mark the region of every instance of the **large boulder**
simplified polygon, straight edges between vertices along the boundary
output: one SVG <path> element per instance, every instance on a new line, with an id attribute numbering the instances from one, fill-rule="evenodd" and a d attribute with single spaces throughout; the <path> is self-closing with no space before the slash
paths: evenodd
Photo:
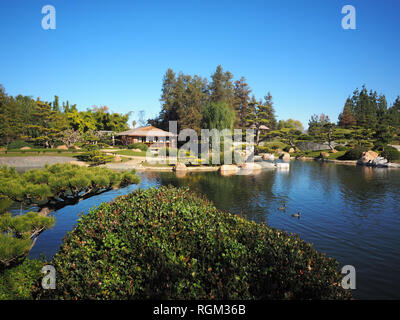
<path id="1" fill-rule="evenodd" d="M 329 157 L 329 153 L 325 152 L 321 152 L 320 155 L 320 157 L 324 159 Z"/>
<path id="2" fill-rule="evenodd" d="M 56 148 L 58 150 L 68 150 L 68 147 L 65 145 L 61 145 Z"/>
<path id="3" fill-rule="evenodd" d="M 176 164 L 173 170 L 176 171 L 186 171 L 187 169 L 186 165 L 183 163 L 180 162 L 176 163 Z"/>
<path id="4" fill-rule="evenodd" d="M 219 168 L 221 175 L 232 175 L 236 174 L 239 169 L 238 166 L 234 165 L 223 165 Z"/>
<path id="5" fill-rule="evenodd" d="M 388 165 L 388 160 L 383 157 L 379 157 L 379 156 L 375 158 L 374 158 L 371 163 L 372 166 L 381 167 L 387 167 Z"/>
<path id="6" fill-rule="evenodd" d="M 247 163 L 240 164 L 239 166 L 242 170 L 251 171 L 258 171 L 262 169 L 262 166 L 259 164 L 251 162 L 247 162 Z"/>
<path id="7" fill-rule="evenodd" d="M 27 146 L 23 147 L 21 147 L 20 150 L 30 150 L 31 148 Z"/>
<path id="8" fill-rule="evenodd" d="M 279 158 L 285 161 L 289 161 L 290 159 L 290 154 L 286 152 L 283 152 L 280 156 Z"/>
<path id="9" fill-rule="evenodd" d="M 368 164 L 372 164 L 372 161 L 379 156 L 379 154 L 375 152 L 370 150 L 371 151 L 363 152 L 361 157 L 358 161 L 359 164 L 364 164 L 364 165 Z"/>
<path id="10" fill-rule="evenodd" d="M 303 141 L 296 143 L 296 148 L 300 149 L 302 151 L 318 151 L 329 150 L 331 149 L 328 142 L 320 143 L 313 142 L 309 141 Z M 337 146 L 338 144 L 334 142 L 332 142 L 331 145 L 333 147 Z"/>
<path id="11" fill-rule="evenodd" d="M 275 164 L 276 168 L 281 169 L 283 169 L 288 170 L 290 167 L 289 163 L 285 163 L 279 162 Z"/>
<path id="12" fill-rule="evenodd" d="M 290 153 L 294 153 L 295 151 L 295 149 L 294 148 L 290 148 L 288 152 Z"/>
<path id="13" fill-rule="evenodd" d="M 275 160 L 275 156 L 273 154 L 269 153 L 266 153 L 262 155 L 262 160 L 269 160 L 271 161 Z"/>
<path id="14" fill-rule="evenodd" d="M 123 159 L 119 156 L 115 156 L 114 158 L 114 162 L 121 162 L 122 160 Z"/>

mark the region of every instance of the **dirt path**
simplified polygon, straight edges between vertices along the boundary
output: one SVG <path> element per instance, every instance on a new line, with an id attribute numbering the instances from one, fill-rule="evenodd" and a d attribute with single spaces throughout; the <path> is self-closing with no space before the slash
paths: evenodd
<path id="1" fill-rule="evenodd" d="M 50 164 L 50 165 L 58 163 L 68 163 L 76 159 L 71 157 L 55 156 L 30 156 L 28 157 L 0 157 L 0 166 L 6 165 L 11 167 L 20 168 L 43 168 L 46 164 Z"/>

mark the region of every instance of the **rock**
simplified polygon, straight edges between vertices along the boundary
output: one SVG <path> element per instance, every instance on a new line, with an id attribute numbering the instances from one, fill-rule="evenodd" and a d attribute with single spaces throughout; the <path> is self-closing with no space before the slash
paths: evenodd
<path id="1" fill-rule="evenodd" d="M 276 168 L 279 169 L 289 169 L 290 167 L 289 163 L 283 163 L 279 162 L 275 164 Z"/>
<path id="2" fill-rule="evenodd" d="M 379 156 L 379 154 L 373 151 L 366 151 L 368 152 L 363 152 L 362 156 L 358 161 L 359 164 L 371 164 L 373 160 Z"/>
<path id="3" fill-rule="evenodd" d="M 187 170 L 187 168 L 185 164 L 183 163 L 180 162 L 176 163 L 176 164 L 173 170 L 176 171 L 183 171 Z"/>
<path id="4" fill-rule="evenodd" d="M 285 161 L 289 161 L 290 159 L 290 154 L 286 152 L 284 152 L 280 155 L 279 159 L 281 159 Z"/>
<path id="5" fill-rule="evenodd" d="M 387 167 L 388 165 L 388 160 L 383 157 L 379 157 L 379 156 L 375 158 L 374 158 L 371 163 L 372 166 L 381 167 Z"/>
<path id="6" fill-rule="evenodd" d="M 179 170 L 181 171 L 176 171 L 175 174 L 177 178 L 183 178 L 187 175 L 187 171 L 185 170 Z"/>
<path id="7" fill-rule="evenodd" d="M 317 143 L 309 141 L 302 141 L 304 142 L 300 142 L 296 143 L 296 147 L 302 151 L 315 151 L 330 150 L 330 148 L 329 143 L 325 142 L 326 143 Z M 331 143 L 332 147 L 334 147 L 338 145 L 338 144 L 334 142 Z"/>
<path id="8" fill-rule="evenodd" d="M 142 150 L 140 149 L 131 149 L 132 152 L 142 152 Z"/>
<path id="9" fill-rule="evenodd" d="M 27 146 L 23 147 L 21 147 L 20 150 L 30 150 L 31 148 Z"/>
<path id="10" fill-rule="evenodd" d="M 331 152 L 333 153 L 337 153 L 338 151 L 335 149 L 334 148 Z"/>
<path id="11" fill-rule="evenodd" d="M 294 153 L 295 151 L 295 149 L 294 148 L 290 148 L 288 152 L 290 153 Z"/>
<path id="12" fill-rule="evenodd" d="M 271 161 L 275 160 L 275 156 L 273 154 L 269 153 L 266 153 L 262 155 L 262 160 L 269 160 Z"/>
<path id="13" fill-rule="evenodd" d="M 321 152 L 320 155 L 320 157 L 324 159 L 329 157 L 329 153 L 325 152 Z"/>
<path id="14" fill-rule="evenodd" d="M 115 156 L 114 158 L 114 162 L 122 162 L 122 158 L 119 156 Z"/>
<path id="15" fill-rule="evenodd" d="M 231 175 L 236 174 L 239 169 L 238 166 L 234 165 L 222 165 L 219 169 L 221 175 Z"/>
<path id="16" fill-rule="evenodd" d="M 68 150 L 68 147 L 65 145 L 61 145 L 56 148 L 58 150 Z"/>
<path id="17" fill-rule="evenodd" d="M 239 167 L 243 170 L 261 170 L 262 168 L 263 167 L 259 164 L 251 162 L 247 162 L 249 163 L 244 163 L 239 165 Z"/>
<path id="18" fill-rule="evenodd" d="M 75 146 L 71 146 L 71 149 L 80 150 L 81 148 L 77 146 L 73 145 Z"/>
<path id="19" fill-rule="evenodd" d="M 7 151 L 7 148 L 0 148 L 0 152 L 4 152 Z"/>

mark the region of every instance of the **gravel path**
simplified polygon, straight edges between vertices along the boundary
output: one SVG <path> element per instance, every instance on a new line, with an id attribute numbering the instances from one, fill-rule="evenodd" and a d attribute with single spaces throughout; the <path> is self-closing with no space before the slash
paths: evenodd
<path id="1" fill-rule="evenodd" d="M 43 168 L 47 164 L 66 163 L 75 160 L 75 158 L 59 156 L 31 156 L 27 157 L 0 157 L 0 166 L 5 165 L 12 167 L 19 168 Z"/>

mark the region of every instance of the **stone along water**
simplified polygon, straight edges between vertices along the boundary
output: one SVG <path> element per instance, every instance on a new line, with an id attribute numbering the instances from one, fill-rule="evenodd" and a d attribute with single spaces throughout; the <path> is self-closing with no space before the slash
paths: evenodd
<path id="1" fill-rule="evenodd" d="M 345 265 L 353 265 L 356 270 L 356 281 L 357 289 L 352 292 L 356 298 L 376 299 L 385 298 L 389 299 L 400 298 L 400 259 L 399 255 L 400 243 L 400 170 L 340 165 L 320 162 L 308 162 L 292 161 L 290 171 L 263 170 L 259 175 L 222 177 L 217 173 L 192 173 L 179 178 L 173 173 L 141 173 L 142 181 L 139 185 L 113 191 L 85 200 L 74 206 L 66 207 L 55 213 L 56 219 L 55 227 L 42 233 L 30 255 L 37 258 L 42 252 L 49 258 L 57 251 L 66 232 L 72 229 L 76 222 L 80 212 L 87 212 L 92 207 L 135 189 L 163 185 L 187 186 L 201 193 L 214 202 L 219 209 L 242 215 L 248 219 L 260 222 L 265 222 L 270 226 L 299 234 L 306 241 L 313 243 L 315 248 L 338 260 L 341 267 Z M 301 213 L 301 218 L 291 217 L 297 212 Z M 286 204 L 286 211 L 277 209 Z M 19 212 L 20 208 L 14 208 L 14 212 Z"/>

